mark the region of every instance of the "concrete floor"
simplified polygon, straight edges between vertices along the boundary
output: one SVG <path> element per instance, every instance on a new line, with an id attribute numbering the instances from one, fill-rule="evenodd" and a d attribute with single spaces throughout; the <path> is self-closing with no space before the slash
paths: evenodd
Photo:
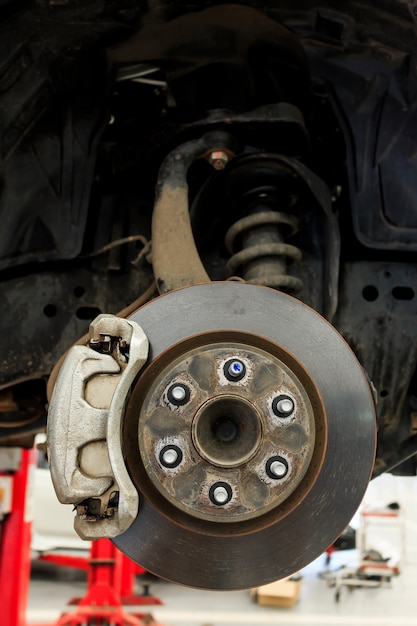
<path id="1" fill-rule="evenodd" d="M 371 483 L 367 496 L 369 502 L 382 497 L 385 502 L 398 501 L 405 513 L 404 538 L 405 549 L 401 574 L 393 579 L 389 587 L 342 589 L 340 601 L 336 604 L 334 589 L 319 575 L 324 569 L 325 560 L 323 555 L 302 571 L 303 580 L 300 599 L 296 606 L 290 609 L 261 606 L 253 602 L 248 591 L 226 592 L 201 591 L 185 588 L 156 579 L 152 580 L 150 592 L 164 602 L 162 607 L 138 608 L 152 614 L 157 621 L 166 626 L 291 626 L 295 625 L 314 626 L 417 626 L 417 478 L 401 479 L 387 476 Z M 70 598 L 83 596 L 86 588 L 85 574 L 79 571 L 60 569 L 47 564 L 34 562 L 27 613 L 28 622 L 48 621 L 52 623 L 64 612 L 71 610 L 65 605 Z M 358 556 L 356 551 L 334 553 L 330 568 L 335 571 L 343 565 L 356 565 Z M 136 592 L 141 593 L 141 577 L 136 578 Z"/>

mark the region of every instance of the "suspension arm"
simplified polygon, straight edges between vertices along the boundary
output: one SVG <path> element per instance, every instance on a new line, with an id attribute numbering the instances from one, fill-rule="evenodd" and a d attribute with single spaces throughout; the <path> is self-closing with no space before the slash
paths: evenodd
<path id="1" fill-rule="evenodd" d="M 166 157 L 160 169 L 157 183 L 155 203 L 152 222 L 152 252 L 154 275 L 159 292 L 164 293 L 174 289 L 211 281 L 202 263 L 195 244 L 190 220 L 188 196 L 187 173 L 190 166 L 196 159 L 217 151 L 226 151 L 231 139 L 226 133 L 210 133 L 200 139 L 191 141 L 180 145 Z"/>

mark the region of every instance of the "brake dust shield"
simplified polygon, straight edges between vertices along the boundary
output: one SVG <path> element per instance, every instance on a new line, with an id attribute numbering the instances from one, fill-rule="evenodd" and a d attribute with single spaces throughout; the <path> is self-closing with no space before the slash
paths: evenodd
<path id="1" fill-rule="evenodd" d="M 149 362 L 136 381 L 127 403 L 122 426 L 123 453 L 128 470 L 140 496 L 139 515 L 127 531 L 113 540 L 122 551 L 152 573 L 181 584 L 208 589 L 237 589 L 254 587 L 293 574 L 322 553 L 344 530 L 360 503 L 372 472 L 375 448 L 375 415 L 370 387 L 354 354 L 336 330 L 313 310 L 287 295 L 262 287 L 228 282 L 199 285 L 168 293 L 138 310 L 131 319 L 140 324 L 149 339 L 151 349 Z"/>

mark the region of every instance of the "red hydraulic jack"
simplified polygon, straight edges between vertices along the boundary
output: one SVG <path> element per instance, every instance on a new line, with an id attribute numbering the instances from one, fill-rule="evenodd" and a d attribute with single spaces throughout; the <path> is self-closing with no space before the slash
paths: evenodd
<path id="1" fill-rule="evenodd" d="M 13 473 L 9 471 L 0 472 L 0 476 L 4 484 L 12 479 L 10 503 L 9 507 L 0 509 L 5 516 L 1 524 L 0 555 L 0 582 L 1 626 L 28 626 L 25 617 L 30 575 L 30 547 L 31 531 L 30 500 L 31 491 L 28 485 L 30 470 L 35 468 L 36 454 L 34 450 L 21 450 L 20 465 Z M 133 576 L 129 577 L 128 570 L 123 574 L 123 557 L 111 542 L 103 539 L 93 543 L 92 552 L 88 572 L 88 589 L 86 595 L 79 602 L 74 612 L 64 614 L 54 623 L 38 623 L 30 626 L 159 626 L 149 614 L 127 613 L 122 606 L 122 592 L 131 596 Z M 0 485 L 0 504 L 2 504 L 4 487 Z M 130 572 L 134 574 L 131 566 Z"/>

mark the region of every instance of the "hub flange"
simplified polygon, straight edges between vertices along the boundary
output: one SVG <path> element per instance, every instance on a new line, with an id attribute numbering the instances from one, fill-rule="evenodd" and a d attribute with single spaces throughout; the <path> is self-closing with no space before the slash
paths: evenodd
<path id="1" fill-rule="evenodd" d="M 142 474 L 138 471 L 137 484 L 144 485 L 147 476 L 162 496 L 182 511 L 201 519 L 223 522 L 241 521 L 260 516 L 286 499 L 299 485 L 308 469 L 315 447 L 315 420 L 310 400 L 302 384 L 288 367 L 270 352 L 237 342 L 236 333 L 228 332 L 229 343 L 220 342 L 221 333 L 202 334 L 198 339 L 202 346 L 188 350 L 169 364 L 153 379 L 153 373 L 159 370 L 159 360 L 155 361 L 144 380 L 152 382 L 139 409 L 138 435 Z M 210 496 L 213 485 L 218 482 L 226 483 L 231 495 L 221 503 Z M 181 450 L 181 462 L 170 466 L 160 457 L 163 449 Z M 286 471 L 281 475 L 268 472 L 268 461 L 278 455 L 284 460 Z M 277 398 L 286 398 L 293 409 L 285 414 L 273 410 Z M 173 396 L 176 390 L 181 390 L 186 402 L 178 403 Z M 318 426 L 322 431 L 326 428 L 322 419 Z M 148 496 L 158 504 L 151 489 Z M 228 376 L 230 368 L 234 374 Z"/>

